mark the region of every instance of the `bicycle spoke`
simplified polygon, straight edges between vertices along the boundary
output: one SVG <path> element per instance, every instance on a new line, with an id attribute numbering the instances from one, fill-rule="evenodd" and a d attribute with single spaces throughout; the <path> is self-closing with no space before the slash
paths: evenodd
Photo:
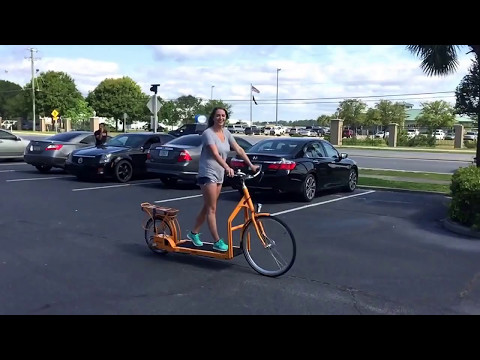
<path id="1" fill-rule="evenodd" d="M 296 254 L 296 244 L 292 233 L 286 224 L 275 216 L 262 215 L 255 217 L 255 221 L 249 222 L 245 229 L 242 240 L 242 245 L 245 257 L 251 267 L 260 274 L 273 277 L 279 276 L 287 272 L 293 264 Z"/>

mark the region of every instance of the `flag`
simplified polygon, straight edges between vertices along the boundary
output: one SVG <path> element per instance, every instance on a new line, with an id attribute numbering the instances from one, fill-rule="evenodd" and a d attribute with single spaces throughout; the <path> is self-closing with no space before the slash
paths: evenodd
<path id="1" fill-rule="evenodd" d="M 253 102 L 256 104 L 254 105 L 258 105 L 254 97 L 255 96 L 252 96 L 253 100 Z"/>
<path id="2" fill-rule="evenodd" d="M 257 88 L 252 85 L 251 87 L 251 91 L 255 92 L 256 93 L 260 93 L 260 92 Z"/>

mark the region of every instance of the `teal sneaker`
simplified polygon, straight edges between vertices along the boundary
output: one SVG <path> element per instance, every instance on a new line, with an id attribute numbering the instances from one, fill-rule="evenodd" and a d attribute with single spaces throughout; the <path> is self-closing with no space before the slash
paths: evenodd
<path id="1" fill-rule="evenodd" d="M 203 242 L 200 239 L 200 233 L 194 234 L 191 232 L 190 231 L 187 235 L 187 238 L 191 240 L 195 246 L 199 247 L 203 246 Z"/>
<path id="2" fill-rule="evenodd" d="M 224 243 L 223 239 L 219 239 L 218 241 L 213 244 L 213 249 L 216 250 L 223 252 L 229 251 L 228 250 L 228 245 Z"/>

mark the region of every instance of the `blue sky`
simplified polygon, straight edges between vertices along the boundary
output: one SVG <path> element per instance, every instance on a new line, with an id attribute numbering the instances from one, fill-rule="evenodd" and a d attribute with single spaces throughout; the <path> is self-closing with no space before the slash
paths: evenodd
<path id="1" fill-rule="evenodd" d="M 354 98 L 362 100 L 372 107 L 380 100 L 405 101 L 419 107 L 422 102 L 444 100 L 455 105 L 454 91 L 468 71 L 473 57 L 466 46 L 460 50 L 460 64 L 455 74 L 442 77 L 427 77 L 420 68 L 420 60 L 406 50 L 406 45 L 0 45 L 0 79 L 11 81 L 23 86 L 31 80 L 30 48 L 36 48 L 34 67 L 41 72 L 51 71 L 63 71 L 73 78 L 78 89 L 85 95 L 106 78 L 131 77 L 148 95 L 151 83 L 160 83 L 159 94 L 164 99 L 173 100 L 185 94 L 208 100 L 212 97 L 233 104 L 231 119 L 262 121 L 314 119 L 323 114 L 332 115 L 341 100 Z M 254 95 L 258 105 L 250 102 L 250 83 L 261 92 Z M 277 108 L 277 73 L 278 77 L 278 113 Z"/>

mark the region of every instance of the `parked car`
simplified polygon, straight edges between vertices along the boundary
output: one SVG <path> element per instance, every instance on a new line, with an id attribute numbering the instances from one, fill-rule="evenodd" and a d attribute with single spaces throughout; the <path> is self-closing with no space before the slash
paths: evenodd
<path id="1" fill-rule="evenodd" d="M 250 127 L 246 127 L 244 130 L 245 135 L 261 135 L 263 132 L 263 128 L 259 126 L 254 125 Z"/>
<path id="2" fill-rule="evenodd" d="M 147 172 L 158 175 L 163 183 L 168 186 L 174 186 L 180 180 L 191 182 L 196 182 L 196 178 L 198 174 L 199 162 L 202 146 L 202 139 L 201 135 L 194 135 L 186 135 L 175 139 L 166 144 L 153 144 L 149 150 L 147 155 L 146 166 Z M 247 152 L 252 146 L 250 142 L 243 138 L 235 135 L 234 137 L 238 144 Z M 236 154 L 232 151 L 228 154 L 227 163 L 229 163 L 231 158 Z"/>
<path id="3" fill-rule="evenodd" d="M 419 135 L 420 133 L 418 129 L 407 129 L 407 138 L 410 139 L 411 139 Z"/>
<path id="4" fill-rule="evenodd" d="M 455 133 L 453 132 L 447 132 L 445 136 L 445 140 L 455 140 Z"/>
<path id="5" fill-rule="evenodd" d="M 305 128 L 296 126 L 289 128 L 289 135 L 291 136 L 300 135 L 300 131 Z"/>
<path id="6" fill-rule="evenodd" d="M 388 138 L 389 136 L 389 132 L 381 131 L 379 131 L 375 134 L 375 138 Z"/>
<path id="7" fill-rule="evenodd" d="M 434 136 L 436 140 L 444 140 L 445 138 L 445 133 L 442 129 L 438 129 L 433 132 L 432 136 Z"/>
<path id="8" fill-rule="evenodd" d="M 329 189 L 343 189 L 352 193 L 356 188 L 358 179 L 358 167 L 355 161 L 349 158 L 346 153 L 339 153 L 337 149 L 326 140 L 320 139 L 289 137 L 291 138 L 265 139 L 255 144 L 247 151 L 247 155 L 253 164 L 260 165 L 263 175 L 249 181 L 248 186 L 251 191 L 260 191 L 269 190 L 297 194 L 302 201 L 311 202 L 319 191 Z M 245 167 L 244 160 L 234 156 L 229 165 L 234 169 L 241 169 Z"/>
<path id="9" fill-rule="evenodd" d="M 178 137 L 190 134 L 202 134 L 205 129 L 206 129 L 208 125 L 206 124 L 195 123 L 191 123 L 189 124 L 185 124 L 175 130 L 169 131 L 168 134 L 175 136 L 173 137 Z"/>
<path id="10" fill-rule="evenodd" d="M 47 173 L 53 168 L 57 168 L 64 169 L 66 160 L 69 154 L 74 150 L 95 145 L 95 138 L 93 132 L 89 131 L 68 131 L 70 132 L 59 133 L 41 140 L 31 140 L 25 149 L 23 158 L 26 163 L 35 166 L 40 173 Z"/>
<path id="11" fill-rule="evenodd" d="M 342 137 L 345 138 L 349 138 L 353 137 L 354 133 L 352 129 L 344 129 L 342 132 Z"/>
<path id="12" fill-rule="evenodd" d="M 310 137 L 311 136 L 316 136 L 316 133 L 311 129 L 303 128 L 305 129 L 300 129 L 298 132 L 299 135 L 302 136 Z"/>
<path id="13" fill-rule="evenodd" d="M 278 136 L 285 135 L 285 129 L 281 126 L 272 126 L 270 131 L 269 135 L 274 136 Z"/>
<path id="14" fill-rule="evenodd" d="M 30 141 L 14 134 L 8 130 L 0 129 L 0 159 L 23 159 L 25 149 L 28 145 Z"/>
<path id="15" fill-rule="evenodd" d="M 474 131 L 467 131 L 464 135 L 463 140 L 465 141 L 469 140 L 474 141 L 478 139 L 478 133 Z"/>
<path id="16" fill-rule="evenodd" d="M 240 134 L 244 134 L 245 133 L 245 129 L 243 125 L 235 124 L 231 124 L 227 126 L 227 128 L 232 134 L 236 134 L 236 133 Z"/>
<path id="17" fill-rule="evenodd" d="M 66 171 L 76 176 L 80 179 L 91 177 L 113 177 L 117 182 L 125 183 L 131 180 L 134 175 L 146 175 L 146 171 L 145 162 L 147 158 L 148 150 L 152 144 L 164 144 L 176 138 L 172 135 L 164 133 L 138 132 L 134 133 L 123 133 L 116 136 L 107 141 L 104 145 L 90 147 L 83 149 L 74 150 L 69 156 L 66 161 L 65 166 Z"/>

